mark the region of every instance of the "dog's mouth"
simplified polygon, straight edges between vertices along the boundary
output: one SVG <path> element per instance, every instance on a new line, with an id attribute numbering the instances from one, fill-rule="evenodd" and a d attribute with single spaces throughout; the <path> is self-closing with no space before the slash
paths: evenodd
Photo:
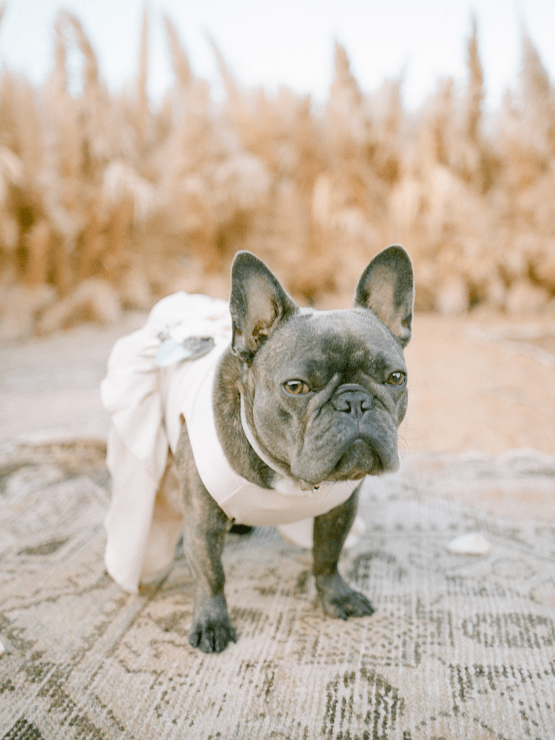
<path id="1" fill-rule="evenodd" d="M 385 466 L 380 456 L 367 440 L 359 437 L 350 443 L 342 453 L 338 461 L 327 479 L 331 481 L 359 480 L 368 475 L 378 475 L 385 471 Z"/>

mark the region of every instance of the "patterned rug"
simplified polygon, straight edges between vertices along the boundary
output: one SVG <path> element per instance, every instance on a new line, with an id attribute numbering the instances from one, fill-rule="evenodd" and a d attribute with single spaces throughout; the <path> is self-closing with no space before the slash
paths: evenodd
<path id="1" fill-rule="evenodd" d="M 188 740 L 319 740 L 553 740 L 555 731 L 555 458 L 523 452 L 498 458 L 421 456 L 408 459 L 400 474 L 366 484 L 360 507 L 368 526 L 366 534 L 342 560 L 343 574 L 373 600 L 376 612 L 372 618 L 343 622 L 325 618 L 316 603 L 308 553 L 285 543 L 272 528 L 261 528 L 246 536 L 230 535 L 225 554 L 228 604 L 240 639 L 222 654 L 206 656 L 188 646 L 187 632 L 191 617 L 191 582 L 186 563 L 180 553 L 167 577 L 132 596 L 123 593 L 104 572 L 102 557 L 104 542 L 103 521 L 109 498 L 109 480 L 104 467 L 102 443 L 89 441 L 6 447 L 0 453 L 0 638 L 6 650 L 0 659 L 0 739 L 5 740 Z M 479 532 L 491 547 L 488 555 L 452 554 L 447 548 L 452 539 L 469 532 Z"/>

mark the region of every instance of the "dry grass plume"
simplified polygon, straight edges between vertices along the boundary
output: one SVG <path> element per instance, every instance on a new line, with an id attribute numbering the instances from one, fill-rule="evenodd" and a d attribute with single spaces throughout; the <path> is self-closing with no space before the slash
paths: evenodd
<path id="1" fill-rule="evenodd" d="M 229 263 L 238 248 L 252 249 L 281 273 L 290 291 L 303 302 L 332 305 L 349 301 L 356 276 L 377 251 L 390 242 L 404 242 L 415 260 L 418 309 L 461 313 L 483 305 L 515 314 L 555 307 L 555 89 L 529 36 L 523 32 L 521 71 L 497 112 L 484 114 L 485 85 L 476 20 L 472 21 L 467 46 L 467 81 L 460 87 L 451 79 L 441 79 L 421 110 L 408 112 L 403 105 L 402 79 L 385 81 L 377 91 L 362 91 L 350 67 L 347 51 L 336 42 L 334 74 L 326 105 L 320 107 L 285 88 L 271 96 L 262 89 L 245 89 L 234 75 L 221 50 L 211 41 L 226 91 L 224 104 L 216 105 L 206 82 L 196 77 L 171 19 L 164 19 L 175 82 L 157 106 L 147 97 L 149 17 L 145 10 L 135 84 L 124 93 L 111 94 L 102 79 L 100 64 L 79 20 L 68 12 L 58 16 L 54 65 L 49 80 L 40 90 L 5 69 L 0 75 L 0 335 L 5 338 L 46 331 L 83 319 L 111 320 L 126 308 L 147 309 L 157 298 L 178 288 L 226 296 Z M 70 52 L 82 60 L 79 73 L 67 63 Z"/>

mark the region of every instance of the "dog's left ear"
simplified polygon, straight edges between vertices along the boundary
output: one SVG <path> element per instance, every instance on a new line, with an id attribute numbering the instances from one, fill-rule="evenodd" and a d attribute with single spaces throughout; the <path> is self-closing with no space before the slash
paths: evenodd
<path id="1" fill-rule="evenodd" d="M 370 309 L 385 324 L 404 347 L 410 341 L 414 298 L 414 278 L 411 260 L 404 248 L 398 245 L 393 245 L 383 250 L 372 260 L 363 273 L 356 288 L 354 306 Z"/>
<path id="2" fill-rule="evenodd" d="M 262 261 L 249 252 L 242 251 L 237 253 L 234 259 L 231 272 L 231 294 L 229 303 L 232 320 L 232 349 L 245 363 L 250 363 L 259 347 L 282 322 L 298 310 L 297 306 L 285 291 L 277 279 Z"/>

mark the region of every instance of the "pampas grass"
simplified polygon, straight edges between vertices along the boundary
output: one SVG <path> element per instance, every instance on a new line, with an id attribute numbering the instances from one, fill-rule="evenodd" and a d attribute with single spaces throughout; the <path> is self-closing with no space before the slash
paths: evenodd
<path id="1" fill-rule="evenodd" d="M 348 52 L 339 42 L 335 44 L 334 73 L 327 102 L 320 108 L 285 87 L 271 96 L 262 89 L 244 89 L 215 41 L 209 39 L 224 83 L 225 101 L 216 105 L 206 82 L 195 75 L 177 31 L 168 17 L 164 21 L 175 81 L 160 104 L 154 105 L 148 96 L 149 16 L 144 12 L 136 80 L 125 92 L 111 94 L 102 80 L 101 62 L 77 17 L 63 12 L 57 20 L 54 65 L 49 79 L 40 90 L 6 70 L 0 74 L 0 335 L 13 337 L 58 328 L 80 319 L 113 320 L 123 308 L 149 308 L 158 297 L 180 288 L 226 296 L 230 261 L 237 249 L 251 249 L 279 271 L 289 289 L 300 301 L 329 306 L 349 304 L 356 277 L 374 254 L 389 242 L 404 242 L 415 260 L 418 308 L 456 314 L 483 307 L 515 314 L 555 306 L 555 89 L 529 36 L 523 32 L 521 71 L 497 112 L 484 112 L 485 87 L 477 23 L 472 19 L 467 45 L 467 81 L 461 85 L 443 78 L 420 110 L 408 112 L 403 105 L 402 79 L 387 80 L 375 91 L 362 91 L 350 66 Z"/>

